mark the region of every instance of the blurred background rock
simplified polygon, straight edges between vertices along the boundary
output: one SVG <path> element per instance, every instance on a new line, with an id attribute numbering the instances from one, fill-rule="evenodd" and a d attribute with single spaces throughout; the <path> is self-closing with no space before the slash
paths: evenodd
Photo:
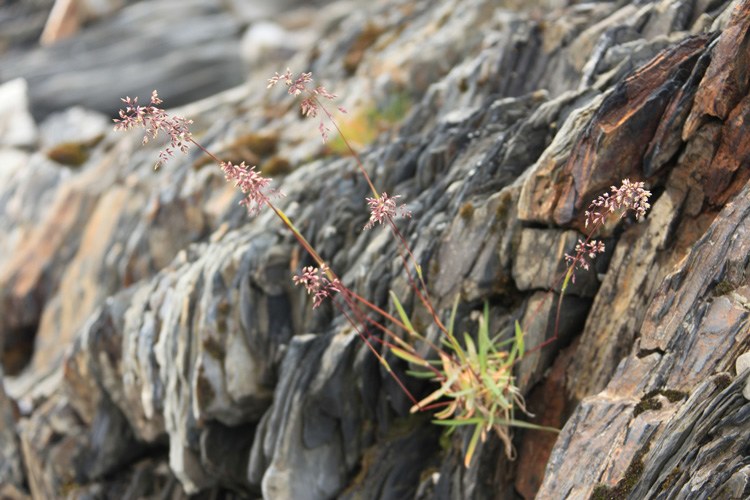
<path id="1" fill-rule="evenodd" d="M 356 1 L 341 2 L 329 10 L 330 15 L 322 16 L 319 11 L 331 2 L 224 0 L 4 0 L 0 5 L 0 83 L 21 77 L 27 82 L 33 116 L 40 120 L 52 112 L 78 104 L 111 115 L 118 109 L 119 97 L 127 95 L 148 95 L 156 87 L 172 107 L 194 101 L 240 84 L 250 72 L 268 69 L 262 66 L 272 60 L 282 62 L 304 46 L 310 44 L 320 32 L 320 20 L 334 21 L 355 7 Z"/>

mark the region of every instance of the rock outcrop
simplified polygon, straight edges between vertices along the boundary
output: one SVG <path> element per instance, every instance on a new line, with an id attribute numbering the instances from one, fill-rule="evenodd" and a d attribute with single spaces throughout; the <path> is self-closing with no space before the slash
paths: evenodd
<path id="1" fill-rule="evenodd" d="M 514 431 L 518 460 L 510 461 L 495 437 L 481 444 L 470 468 L 462 466 L 467 433 L 444 436 L 425 414 L 409 415 L 410 401 L 341 315 L 329 303 L 312 311 L 310 298 L 290 278 L 310 260 L 269 210 L 250 219 L 218 169 L 194 150 L 154 172 L 158 145 L 141 146 L 137 134 L 114 134 L 105 115 L 79 107 L 49 114 L 72 103 L 107 111 L 110 104 L 73 94 L 47 102 L 36 60 L 52 57 L 51 49 L 36 49 L 0 71 L 28 78 L 2 84 L 0 102 L 0 335 L 5 390 L 0 392 L 0 494 L 23 498 L 92 497 L 143 498 L 215 495 L 274 498 L 744 498 L 750 494 L 744 389 L 748 373 L 735 374 L 735 361 L 749 346 L 750 171 L 744 141 L 748 109 L 750 0 L 673 0 L 572 4 L 568 2 L 420 1 L 391 0 L 343 15 L 343 6 L 329 6 L 305 27 L 319 29 L 313 43 L 282 63 L 262 58 L 244 85 L 175 110 L 194 120 L 195 137 L 222 158 L 255 163 L 285 195 L 275 200 L 347 285 L 385 309 L 393 289 L 428 336 L 439 335 L 409 288 L 396 243 L 383 228 L 365 231 L 367 185 L 335 136 L 323 145 L 313 122 L 301 118 L 286 94 L 265 92 L 265 78 L 287 66 L 312 71 L 350 110 L 339 123 L 362 148 L 362 159 L 379 190 L 404 197 L 414 217 L 397 222 L 421 266 L 439 314 L 446 314 L 459 295 L 458 329 L 474 330 L 473 313 L 489 302 L 493 334 L 509 338 L 518 319 L 533 350 L 518 364 L 517 379 L 536 421 L 562 432 Z M 607 251 L 564 294 L 557 337 L 554 330 L 565 256 L 584 232 L 584 212 L 592 200 L 625 178 L 644 180 L 653 193 L 651 210 L 640 224 L 627 217 L 603 230 Z M 186 43 L 206 43 L 205 57 L 190 66 L 213 82 L 241 66 L 216 46 L 240 31 L 236 19 L 221 14 L 184 32 Z M 431 387 L 405 374 L 406 367 L 392 359 L 397 374 L 415 394 L 427 394 Z M 105 22 L 61 43 L 77 44 L 109 27 Z M 134 73 L 129 94 L 150 95 Z M 68 78 L 94 78 L 75 64 Z M 290 30 L 299 10 L 278 22 Z M 116 50 L 142 51 L 141 40 Z"/>

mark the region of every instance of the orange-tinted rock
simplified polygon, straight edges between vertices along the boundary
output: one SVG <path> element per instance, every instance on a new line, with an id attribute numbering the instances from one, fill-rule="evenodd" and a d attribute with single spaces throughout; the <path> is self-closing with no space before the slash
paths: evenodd
<path id="1" fill-rule="evenodd" d="M 571 409 L 569 400 L 566 393 L 566 372 L 572 360 L 577 354 L 578 341 L 561 351 L 546 377 L 531 393 L 527 400 L 528 409 L 536 416 L 531 420 L 534 424 L 561 429 L 568 417 Z M 553 447 L 558 438 L 558 433 L 540 430 L 526 430 L 523 434 L 522 440 L 518 450 L 517 474 L 514 485 L 516 489 L 525 499 L 530 500 L 536 497 L 536 493 L 541 485 L 548 460 Z"/>
<path id="2" fill-rule="evenodd" d="M 641 178 L 642 160 L 662 118 L 663 113 L 673 96 L 673 92 L 684 83 L 697 59 L 705 48 L 708 36 L 689 38 L 658 56 L 619 85 L 606 97 L 583 133 L 574 145 L 564 166 L 556 166 L 560 171 L 546 173 L 541 178 L 539 166 L 526 183 L 523 191 L 530 193 L 521 212 L 524 220 L 568 224 L 581 214 L 591 199 L 605 191 L 616 181 L 625 178 Z M 541 180 L 551 176 L 551 182 Z"/>
<path id="3" fill-rule="evenodd" d="M 746 2 L 735 2 L 735 7 L 729 24 L 723 31 L 711 53 L 711 60 L 695 97 L 693 106 L 682 133 L 683 139 L 687 140 L 691 138 L 701 125 L 713 117 L 723 121 L 727 118 L 739 101 L 743 99 L 747 93 L 750 76 L 747 69 L 750 64 L 750 37 L 748 33 L 750 26 L 750 5 Z"/>
<path id="4" fill-rule="evenodd" d="M 564 170 L 572 175 L 573 187 L 563 195 L 563 199 L 555 210 L 555 219 L 559 224 L 568 222 L 574 217 L 573 208 L 580 210 L 593 198 L 610 187 L 613 179 L 640 178 L 641 165 L 646 148 L 653 138 L 665 108 L 673 97 L 674 89 L 681 85 L 705 47 L 707 36 L 687 39 L 675 47 L 664 52 L 629 77 L 607 98 L 573 151 Z"/>
<path id="5" fill-rule="evenodd" d="M 717 150 L 709 167 L 706 171 L 704 177 L 704 191 L 708 202 L 715 206 L 722 206 L 739 192 L 750 177 L 750 171 L 746 168 L 750 159 L 750 146 L 747 140 L 748 123 L 750 123 L 750 96 L 745 96 L 729 114 L 723 124 Z"/>

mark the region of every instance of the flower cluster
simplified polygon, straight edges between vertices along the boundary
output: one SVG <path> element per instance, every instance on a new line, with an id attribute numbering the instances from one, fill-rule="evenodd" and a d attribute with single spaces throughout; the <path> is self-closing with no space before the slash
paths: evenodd
<path id="1" fill-rule="evenodd" d="M 313 301 L 313 308 L 319 307 L 323 301 L 334 294 L 343 290 L 343 286 L 338 279 L 331 280 L 328 276 L 329 268 L 324 264 L 320 267 L 307 266 L 303 268 L 301 273 L 293 277 L 294 285 L 301 285 L 306 288 L 308 295 L 312 294 L 314 296 Z"/>
<path id="2" fill-rule="evenodd" d="M 312 73 L 301 72 L 297 78 L 293 77 L 291 70 L 287 68 L 286 72 L 282 75 L 277 72 L 276 71 L 274 76 L 269 79 L 267 88 L 273 87 L 282 80 L 288 88 L 288 92 L 290 95 L 297 96 L 308 90 L 306 85 L 313 82 Z"/>
<path id="3" fill-rule="evenodd" d="M 244 162 L 238 165 L 228 162 L 222 162 L 220 165 L 227 181 L 232 182 L 247 196 L 239 203 L 247 208 L 249 214 L 254 215 L 258 213 L 270 195 L 275 194 L 275 190 L 269 190 L 270 179 L 263 177 L 255 171 L 255 167 L 248 168 Z"/>
<path id="4" fill-rule="evenodd" d="M 573 266 L 574 270 L 578 268 L 588 271 L 590 267 L 590 261 L 593 261 L 597 255 L 605 252 L 605 245 L 602 241 L 596 240 L 585 242 L 579 239 L 575 249 L 575 255 L 565 254 L 565 260 L 568 265 Z M 572 280 L 575 284 L 575 275 L 573 272 L 572 276 Z"/>
<path id="5" fill-rule="evenodd" d="M 330 118 L 330 114 L 321 104 L 319 99 L 322 98 L 333 101 L 337 96 L 329 92 L 322 86 L 308 88 L 308 85 L 313 83 L 312 72 L 302 72 L 295 78 L 288 67 L 286 71 L 283 75 L 276 72 L 274 76 L 269 79 L 267 88 L 273 87 L 282 81 L 287 87 L 288 94 L 296 97 L 304 94 L 304 98 L 300 101 L 300 109 L 304 116 L 311 117 L 317 117 L 320 109 Z M 319 126 L 319 131 L 324 141 L 328 140 L 330 130 L 321 119 Z M 336 108 L 343 113 L 347 111 L 342 107 Z"/>
<path id="6" fill-rule="evenodd" d="M 175 149 L 187 154 L 189 143 L 193 141 L 189 127 L 193 121 L 177 116 L 171 116 L 158 106 L 163 102 L 159 97 L 155 89 L 151 96 L 150 105 L 144 106 L 139 105 L 137 97 L 133 98 L 127 97 L 121 99 L 125 104 L 125 108 L 119 111 L 120 119 L 114 119 L 116 131 L 123 131 L 138 127 L 144 127 L 146 132 L 143 138 L 143 145 L 157 137 L 160 130 L 170 137 L 170 145 L 159 153 L 159 160 L 156 165 L 157 168 L 173 156 Z"/>
<path id="7" fill-rule="evenodd" d="M 368 223 L 364 226 L 364 230 L 371 229 L 376 224 L 382 224 L 384 220 L 395 217 L 400 213 L 402 217 L 410 218 L 412 214 L 407 208 L 405 204 L 398 205 L 396 200 L 401 196 L 390 197 L 387 193 L 383 192 L 378 198 L 366 198 L 370 212 L 370 217 Z"/>
<path id="8" fill-rule="evenodd" d="M 611 186 L 611 193 L 604 193 L 594 200 L 589 206 L 589 210 L 585 211 L 585 227 L 588 228 L 591 224 L 590 236 L 594 234 L 596 230 L 604 224 L 610 215 L 615 214 L 620 218 L 624 217 L 630 209 L 635 213 L 636 220 L 643 218 L 650 207 L 648 200 L 652 193 L 644 188 L 644 182 L 633 182 L 628 179 L 624 179 L 620 187 Z M 590 262 L 599 254 L 604 253 L 605 247 L 603 242 L 596 240 L 589 240 L 583 241 L 579 239 L 575 249 L 575 255 L 565 254 L 565 260 L 569 267 L 569 271 L 573 284 L 575 280 L 575 269 L 589 270 Z"/>
<path id="9" fill-rule="evenodd" d="M 628 210 L 633 210 L 637 220 L 645 216 L 646 212 L 650 207 L 648 200 L 651 195 L 650 191 L 644 189 L 644 182 L 632 182 L 628 179 L 624 179 L 620 187 L 611 186 L 612 193 L 606 193 L 600 196 L 592 202 L 585 214 L 586 218 L 584 226 L 588 227 L 590 223 L 594 226 L 602 225 L 608 216 L 613 213 L 619 212 L 620 218 L 624 217 Z"/>

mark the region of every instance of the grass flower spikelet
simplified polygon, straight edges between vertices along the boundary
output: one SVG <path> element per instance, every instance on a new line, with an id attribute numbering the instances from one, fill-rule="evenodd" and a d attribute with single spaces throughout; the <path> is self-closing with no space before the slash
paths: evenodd
<path id="1" fill-rule="evenodd" d="M 591 202 L 588 209 L 585 213 L 585 227 L 590 228 L 589 236 L 585 241 L 579 239 L 575 249 L 575 255 L 565 254 L 564 258 L 569 267 L 566 280 L 569 278 L 571 282 L 575 284 L 575 273 L 577 269 L 589 270 L 590 262 L 605 251 L 605 246 L 603 242 L 591 238 L 606 222 L 611 215 L 615 215 L 619 218 L 624 218 L 629 211 L 634 211 L 636 220 L 642 219 L 650 207 L 649 200 L 652 193 L 645 189 L 645 182 L 633 182 L 626 178 L 619 187 L 611 186 L 610 193 L 604 193 Z"/>
<path id="2" fill-rule="evenodd" d="M 232 182 L 247 196 L 239 203 L 246 207 L 250 215 L 254 215 L 258 213 L 267 200 L 269 195 L 277 194 L 277 191 L 269 189 L 270 179 L 264 177 L 255 171 L 255 167 L 248 168 L 243 161 L 238 165 L 228 162 L 222 162 L 220 165 L 227 181 Z"/>
<path id="3" fill-rule="evenodd" d="M 405 204 L 398 205 L 396 200 L 401 196 L 390 196 L 384 192 L 377 198 L 366 198 L 370 212 L 370 217 L 368 223 L 364 226 L 364 230 L 371 229 L 376 224 L 382 224 L 384 220 L 396 217 L 399 213 L 402 217 L 409 218 L 413 214 L 407 209 Z"/>
<path id="4" fill-rule="evenodd" d="M 643 218 L 650 207 L 648 200 L 652 193 L 644 188 L 644 182 L 633 182 L 626 178 L 622 182 L 621 187 L 611 186 L 611 193 L 605 193 L 601 195 L 590 204 L 589 209 L 586 213 L 585 227 L 591 225 L 595 226 L 603 224 L 606 218 L 613 213 L 619 213 L 620 217 L 624 217 L 628 210 L 633 210 L 637 221 Z"/>
<path id="5" fill-rule="evenodd" d="M 193 121 L 177 116 L 172 116 L 158 106 L 163 103 L 155 89 L 151 96 L 150 104 L 146 106 L 139 105 L 137 97 L 133 98 L 127 97 L 121 99 L 125 104 L 125 108 L 119 111 L 120 119 L 114 119 L 116 131 L 123 131 L 142 126 L 146 131 L 141 143 L 146 144 L 152 139 L 156 139 L 160 130 L 170 137 L 170 145 L 159 152 L 159 160 L 156 165 L 157 168 L 171 158 L 176 150 L 187 153 L 189 144 L 192 140 L 192 135 L 189 128 Z"/>
<path id="6" fill-rule="evenodd" d="M 596 240 L 584 241 L 579 239 L 575 249 L 575 255 L 571 255 L 566 253 L 564 257 L 567 264 L 576 268 L 585 270 L 589 270 L 590 266 L 590 261 L 593 261 L 597 256 L 597 255 L 605 252 L 605 245 L 602 241 Z M 575 274 L 573 274 L 572 279 L 575 283 Z"/>
<path id="7" fill-rule="evenodd" d="M 336 99 L 336 95 L 330 92 L 323 86 L 318 86 L 310 89 L 313 80 L 311 71 L 307 73 L 303 72 L 295 77 L 288 67 L 283 75 L 277 72 L 269 79 L 267 88 L 271 88 L 282 82 L 287 88 L 287 93 L 295 97 L 305 95 L 300 102 L 300 110 L 305 117 L 317 117 L 320 110 L 331 120 L 333 115 L 322 105 L 320 98 L 332 101 Z M 321 119 L 318 129 L 324 142 L 327 142 L 331 131 Z M 336 108 L 343 113 L 347 111 L 342 107 Z"/>
<path id="8" fill-rule="evenodd" d="M 342 290 L 342 286 L 337 278 L 332 281 L 328 278 L 328 268 L 325 264 L 319 267 L 307 266 L 297 275 L 293 276 L 294 284 L 303 286 L 306 290 L 308 295 L 313 295 L 313 308 L 319 307 L 325 299 Z"/>

